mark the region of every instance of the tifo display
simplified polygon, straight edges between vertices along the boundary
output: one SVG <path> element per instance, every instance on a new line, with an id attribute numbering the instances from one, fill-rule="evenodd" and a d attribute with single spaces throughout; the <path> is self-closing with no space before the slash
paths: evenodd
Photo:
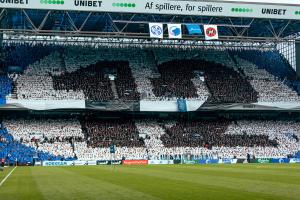
<path id="1" fill-rule="evenodd" d="M 12 45 L 4 47 L 7 57 L 7 66 L 18 66 L 24 73 L 12 71 L 8 74 L 4 73 L 0 75 L 0 103 L 38 110 L 57 109 L 66 107 L 71 108 L 97 108 L 96 102 L 100 102 L 98 109 L 110 109 L 108 105 L 114 103 L 121 109 L 144 111 L 146 110 L 161 111 L 171 106 L 168 111 L 177 111 L 177 107 L 172 107 L 173 103 L 167 103 L 183 98 L 186 102 L 188 111 L 194 111 L 212 105 L 218 105 L 226 108 L 226 104 L 239 105 L 243 108 L 261 106 L 284 109 L 291 108 L 298 109 L 300 100 L 297 85 L 296 72 L 288 65 L 286 60 L 277 52 L 243 51 L 177 50 L 161 48 L 155 49 L 129 49 L 103 48 L 97 49 L 86 47 L 48 46 L 38 45 L 34 46 L 20 45 L 16 48 Z M 131 107 L 135 101 L 140 107 Z M 151 107 L 153 102 L 157 106 Z"/>
<path id="2" fill-rule="evenodd" d="M 298 158 L 300 131 L 300 123 L 293 121 L 268 121 L 262 120 L 250 121 L 244 120 L 240 121 L 220 120 L 207 121 L 203 120 L 175 121 L 166 121 L 144 120 L 132 121 L 127 119 L 107 120 L 98 120 L 86 118 L 84 120 L 70 119 L 21 119 L 4 119 L 1 125 L 0 138 L 0 157 L 5 158 L 7 164 L 33 165 L 42 161 L 44 166 L 71 165 L 80 165 L 113 164 L 134 164 L 176 164 L 183 163 L 188 164 L 233 163 L 291 163 L 300 162 Z M 110 150 L 111 145 L 115 145 L 115 151 Z"/>

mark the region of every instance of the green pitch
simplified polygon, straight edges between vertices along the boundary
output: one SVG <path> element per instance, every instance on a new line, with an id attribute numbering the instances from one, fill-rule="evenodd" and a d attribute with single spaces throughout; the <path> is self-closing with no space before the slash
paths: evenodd
<path id="1" fill-rule="evenodd" d="M 121 199 L 128 200 L 157 200 L 161 199 L 172 200 L 209 200 L 214 199 L 225 200 L 262 199 L 277 200 L 300 199 L 300 165 L 282 164 L 271 164 L 267 165 L 257 164 L 253 164 L 245 165 L 184 165 L 152 166 L 92 166 L 60 167 L 17 167 L 0 188 L 0 200 L 33 200 L 37 199 L 58 200 L 68 200 L 72 199 L 85 200 L 91 199 L 104 200 L 117 200 Z M 0 172 L 0 183 L 12 168 L 6 168 L 4 172 Z"/>

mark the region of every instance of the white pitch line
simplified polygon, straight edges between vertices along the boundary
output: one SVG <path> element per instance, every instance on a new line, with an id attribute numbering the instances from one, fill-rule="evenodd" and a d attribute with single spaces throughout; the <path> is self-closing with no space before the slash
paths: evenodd
<path id="1" fill-rule="evenodd" d="M 15 167 L 5 178 L 1 181 L 0 186 L 1 187 L 8 178 L 13 172 L 17 167 L 16 165 Z"/>

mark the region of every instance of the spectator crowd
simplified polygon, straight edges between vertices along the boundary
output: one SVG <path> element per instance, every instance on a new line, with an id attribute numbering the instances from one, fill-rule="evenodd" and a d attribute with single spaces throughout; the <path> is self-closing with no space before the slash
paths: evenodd
<path id="1" fill-rule="evenodd" d="M 164 121 L 160 120 L 149 119 L 133 121 L 126 119 L 113 119 L 107 120 L 86 118 L 80 122 L 74 119 L 5 119 L 1 127 L 0 136 L 0 148 L 2 148 L 2 154 L 9 155 L 14 159 L 32 161 L 34 156 L 42 160 L 54 160 L 69 159 L 92 160 L 129 159 L 179 159 L 185 156 L 190 156 L 196 159 L 211 157 L 216 158 L 245 158 L 248 153 L 258 158 L 283 158 L 289 155 L 294 155 L 299 149 L 300 127 L 300 123 L 292 121 L 231 121 L 223 119 L 215 120 Z M 110 152 L 110 145 L 116 145 L 116 152 L 113 158 Z"/>
<path id="2" fill-rule="evenodd" d="M 154 100 L 175 100 L 179 98 L 202 101 L 210 104 L 272 102 L 299 102 L 299 95 L 282 81 L 293 78 L 292 73 L 282 58 L 273 52 L 269 53 L 277 60 L 281 60 L 276 63 L 268 58 L 265 64 L 261 64 L 263 56 L 270 55 L 251 51 L 245 51 L 248 55 L 237 52 L 228 51 L 208 50 L 153 49 L 107 48 L 99 48 L 66 46 L 60 47 L 51 45 L 46 47 L 38 45 L 34 46 L 22 45 L 16 46 L 8 45 L 5 49 L 9 64 L 24 67 L 24 73 L 14 77 L 13 82 L 5 76 L 0 79 L 0 99 L 10 98 L 24 100 L 73 100 L 110 101 L 116 100 L 125 101 Z M 282 76 L 274 69 L 278 69 L 281 65 Z M 8 95 L 12 91 L 16 95 Z M 253 56 L 253 62 L 251 60 L 249 55 Z M 17 60 L 12 60 L 14 55 Z M 22 56 L 28 56 L 22 60 Z M 37 52 L 39 48 L 43 49 Z"/>

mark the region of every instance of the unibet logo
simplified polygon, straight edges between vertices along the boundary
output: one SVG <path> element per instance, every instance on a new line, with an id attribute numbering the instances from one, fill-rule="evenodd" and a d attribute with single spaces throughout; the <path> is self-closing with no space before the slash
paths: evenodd
<path id="1" fill-rule="evenodd" d="M 40 0 L 40 3 L 43 4 L 59 4 L 63 5 L 64 4 L 64 0 Z"/>

